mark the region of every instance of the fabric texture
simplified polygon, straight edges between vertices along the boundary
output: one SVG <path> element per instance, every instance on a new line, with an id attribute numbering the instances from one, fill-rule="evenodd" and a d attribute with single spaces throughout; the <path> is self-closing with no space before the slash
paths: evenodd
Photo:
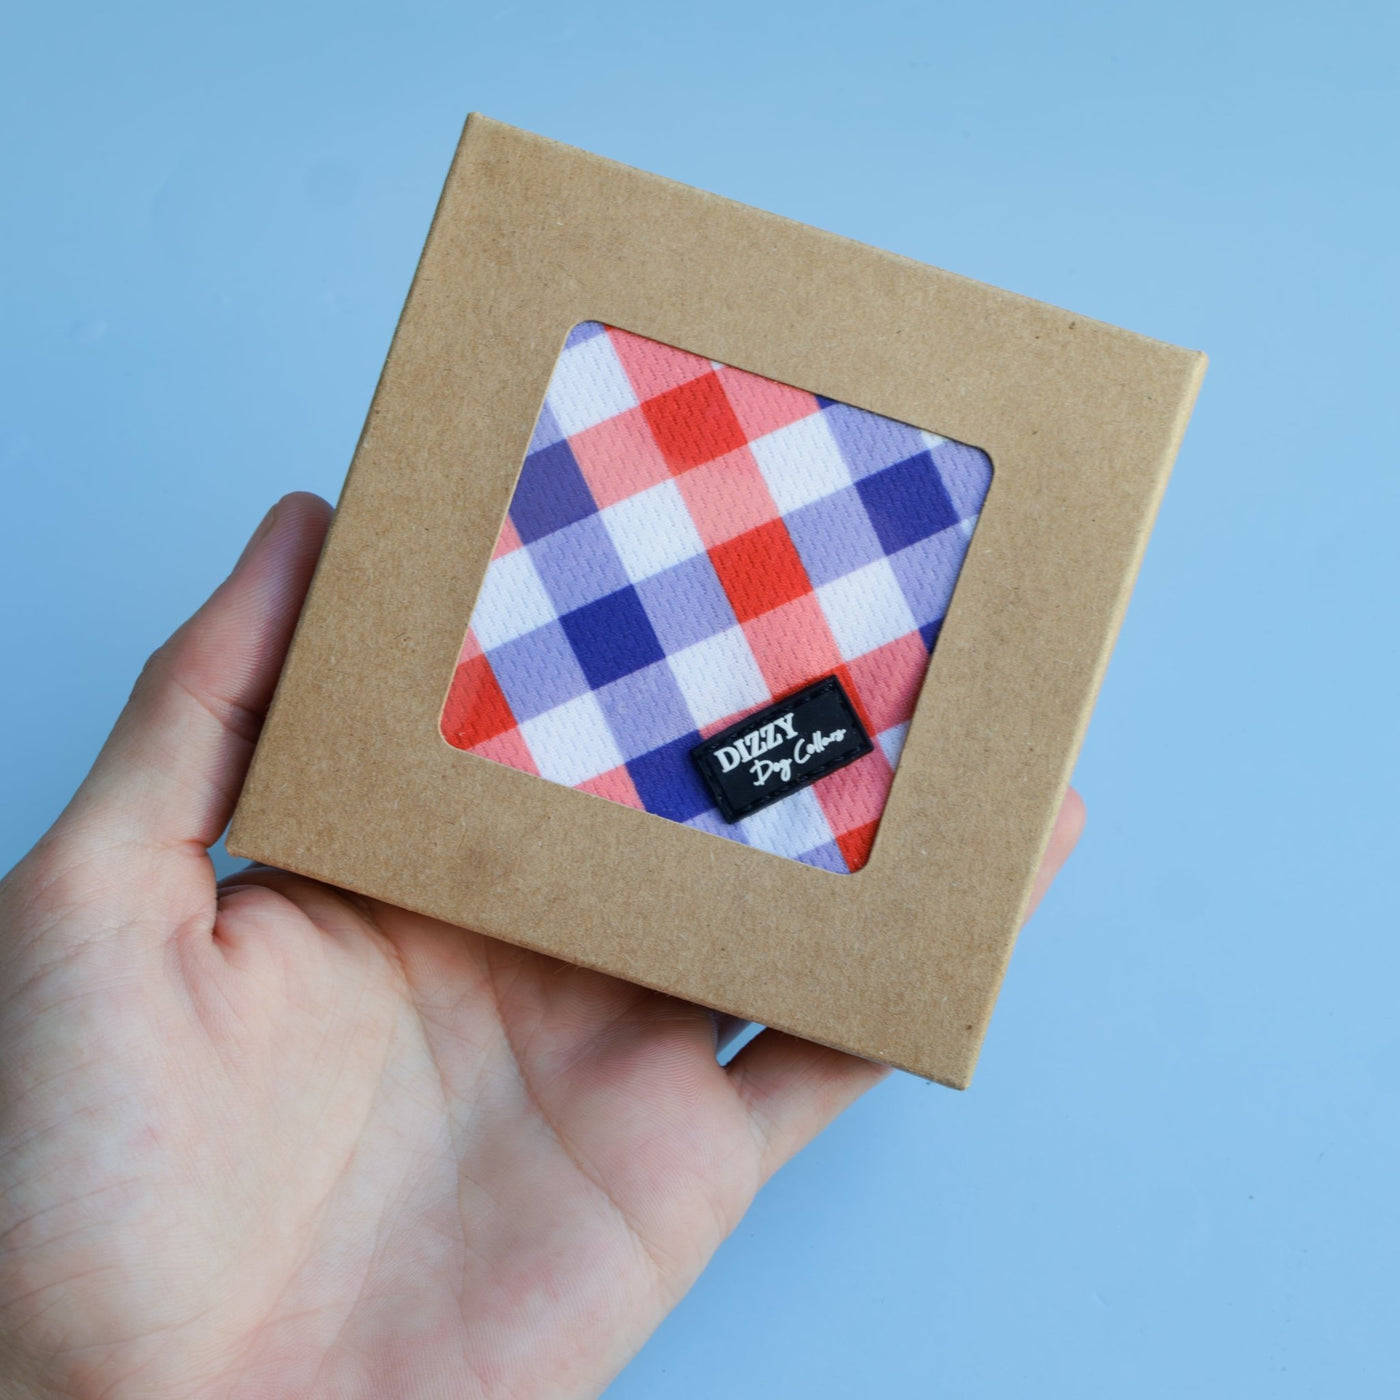
<path id="1" fill-rule="evenodd" d="M 919 689 L 992 475 L 991 461 L 978 449 L 591 321 L 573 328 L 556 365 L 513 497 L 475 607 L 442 716 L 442 735 L 458 748 L 674 821 L 837 873 L 857 871 L 867 861 Z M 695 744 L 755 711 L 829 674 L 837 675 L 876 744 L 873 753 L 735 824 L 724 822 L 689 757 Z"/>

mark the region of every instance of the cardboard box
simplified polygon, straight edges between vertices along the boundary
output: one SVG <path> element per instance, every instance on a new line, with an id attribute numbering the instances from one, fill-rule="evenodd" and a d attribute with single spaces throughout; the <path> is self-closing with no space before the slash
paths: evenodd
<path id="1" fill-rule="evenodd" d="M 472 116 L 452 166 L 229 837 L 234 852 L 965 1088 L 1204 367 L 1204 357 L 767 214 Z M 593 321 L 982 449 L 994 475 L 936 643 L 867 864 L 839 875 L 545 779 L 447 743 L 439 726 L 460 648 L 566 336 Z"/>

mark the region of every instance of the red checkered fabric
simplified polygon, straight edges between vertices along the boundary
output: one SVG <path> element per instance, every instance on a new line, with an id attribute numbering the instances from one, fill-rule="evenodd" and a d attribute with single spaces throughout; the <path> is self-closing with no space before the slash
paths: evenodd
<path id="1" fill-rule="evenodd" d="M 454 746 L 596 795 L 840 874 L 858 870 L 868 859 L 917 694 L 991 477 L 991 463 L 980 450 L 598 323 L 585 323 L 571 332 L 556 368 L 474 611 L 442 718 L 442 734 Z M 830 673 L 837 675 L 876 742 L 874 752 L 734 824 L 724 822 L 689 758 L 696 743 L 752 712 Z"/>

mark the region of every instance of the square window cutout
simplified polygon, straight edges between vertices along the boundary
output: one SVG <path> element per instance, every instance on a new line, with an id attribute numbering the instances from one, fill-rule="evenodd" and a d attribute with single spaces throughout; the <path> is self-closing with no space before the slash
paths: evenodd
<path id="1" fill-rule="evenodd" d="M 582 789 L 826 870 L 851 874 L 868 859 L 910 716 L 993 472 L 981 450 L 596 322 L 584 322 L 567 336 L 473 614 L 441 719 L 442 736 L 455 747 Z M 773 804 L 760 818 L 726 824 L 697 776 L 689 750 L 703 739 L 829 674 L 836 674 L 874 739 L 873 751 Z M 670 723 L 659 728 L 649 700 L 664 672 Z M 521 651 L 557 659 L 561 674 L 518 664 Z"/>

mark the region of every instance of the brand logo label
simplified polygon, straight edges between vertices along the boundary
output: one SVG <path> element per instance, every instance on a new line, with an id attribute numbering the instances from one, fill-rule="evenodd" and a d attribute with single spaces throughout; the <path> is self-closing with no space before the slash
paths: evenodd
<path id="1" fill-rule="evenodd" d="M 732 823 L 784 797 L 872 751 L 873 746 L 836 675 L 825 678 L 748 717 L 695 747 L 690 754 L 725 819 Z"/>

